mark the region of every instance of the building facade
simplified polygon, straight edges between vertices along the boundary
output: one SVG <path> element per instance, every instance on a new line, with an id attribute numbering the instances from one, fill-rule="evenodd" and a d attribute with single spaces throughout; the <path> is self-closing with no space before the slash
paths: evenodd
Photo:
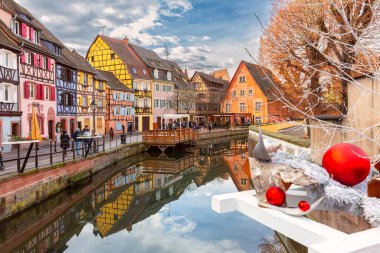
<path id="1" fill-rule="evenodd" d="M 21 51 L 17 43 L 6 30 L 7 28 L 0 20 L 0 94 L 0 142 L 7 141 L 13 136 L 20 136 L 21 126 L 21 118 L 22 112 L 19 107 L 20 103 L 19 92 L 19 63 L 18 65 L 19 55 Z"/>
<path id="2" fill-rule="evenodd" d="M 124 85 L 133 90 L 135 101 L 135 121 L 133 127 L 135 131 L 147 131 L 153 129 L 152 100 L 152 80 L 148 69 L 131 47 L 128 39 L 120 40 L 101 35 L 98 35 L 88 50 L 86 57 L 93 67 L 100 70 L 112 72 Z"/>
<path id="3" fill-rule="evenodd" d="M 272 74 L 268 69 L 266 73 L 261 67 L 257 65 L 242 61 L 239 66 L 231 81 L 221 105 L 221 110 L 228 124 L 235 125 L 239 125 L 260 124 L 285 120 L 291 116 L 288 109 L 276 98 L 274 88 L 276 81 Z"/>
<path id="4" fill-rule="evenodd" d="M 115 134 L 126 133 L 131 127 L 133 130 L 134 116 L 134 95 L 131 89 L 126 86 L 111 72 L 98 70 L 98 72 L 107 79 L 106 96 L 106 106 L 105 129 L 108 134 L 111 127 L 113 129 Z"/>
<path id="5" fill-rule="evenodd" d="M 12 0 L 3 0 L 0 9 L 0 18 L 19 40 L 22 47 L 22 53 L 20 59 L 20 83 L 21 87 L 20 92 L 20 108 L 22 112 L 21 120 L 22 124 L 20 133 L 22 137 L 27 137 L 31 131 L 31 121 L 33 108 L 36 112 L 42 136 L 52 139 L 54 139 L 55 135 L 54 127 L 56 122 L 56 98 L 55 75 L 55 57 L 45 45 L 44 42 L 54 42 L 47 36 L 43 32 L 45 28 L 32 14 Z"/>

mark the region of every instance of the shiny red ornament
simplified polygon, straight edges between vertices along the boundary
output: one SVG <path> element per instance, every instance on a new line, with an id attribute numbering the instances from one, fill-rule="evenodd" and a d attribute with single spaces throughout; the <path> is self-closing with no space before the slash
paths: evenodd
<path id="1" fill-rule="evenodd" d="M 323 157 L 322 165 L 333 179 L 347 186 L 352 186 L 356 185 L 360 183 L 366 179 L 370 172 L 370 161 L 367 154 L 360 148 L 352 144 L 346 143 L 341 143 L 333 146 L 327 150 Z"/>
<path id="2" fill-rule="evenodd" d="M 269 204 L 276 206 L 282 206 L 285 202 L 286 198 L 286 194 L 285 193 L 281 188 L 274 186 L 272 187 L 270 187 L 266 192 L 266 198 Z"/>
<path id="3" fill-rule="evenodd" d="M 304 212 L 308 211 L 310 208 L 310 204 L 306 201 L 300 201 L 298 204 L 299 209 L 303 211 Z"/>

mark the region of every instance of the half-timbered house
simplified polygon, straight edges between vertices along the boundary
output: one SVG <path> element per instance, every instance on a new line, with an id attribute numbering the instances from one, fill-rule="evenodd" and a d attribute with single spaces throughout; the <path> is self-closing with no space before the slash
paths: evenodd
<path id="1" fill-rule="evenodd" d="M 42 135 L 53 139 L 55 135 L 54 127 L 56 122 L 56 99 L 55 76 L 55 57 L 46 46 L 43 41 L 54 43 L 53 39 L 45 36 L 44 31 L 45 27 L 27 10 L 16 3 L 12 0 L 2 0 L 0 7 L 0 18 L 20 41 L 22 49 L 19 70 L 20 68 L 20 83 L 22 87 L 20 90 L 21 99 L 20 100 L 20 107 L 23 112 L 21 118 L 21 122 L 26 125 L 21 126 L 21 134 L 24 138 L 29 135 L 31 131 L 31 122 L 33 108 L 36 113 Z"/>
<path id="2" fill-rule="evenodd" d="M 105 80 L 87 61 L 85 58 L 75 51 L 72 52 L 73 57 L 72 59 L 75 63 L 77 70 L 77 99 L 78 103 L 77 110 L 77 125 L 81 130 L 87 126 L 91 129 L 91 131 L 95 130 L 96 133 L 103 134 L 105 130 L 104 122 L 105 104 L 103 98 L 105 101 L 105 90 L 104 86 Z M 95 87 L 96 83 L 99 85 L 100 80 L 102 86 Z M 96 80 L 95 75 L 98 75 Z"/>
<path id="3" fill-rule="evenodd" d="M 141 60 L 132 48 L 131 45 L 127 39 L 120 40 L 101 35 L 98 35 L 90 47 L 87 53 L 87 60 L 97 69 L 111 72 L 126 86 L 133 90 L 135 99 L 135 117 L 134 130 L 143 131 L 152 130 L 153 126 L 152 103 L 152 81 L 151 76 L 147 67 Z"/>
<path id="4" fill-rule="evenodd" d="M 19 107 L 19 70 L 18 59 L 21 50 L 17 42 L 7 30 L 7 28 L 4 23 L 0 20 L 0 143 L 3 141 L 7 141 L 13 136 L 20 136 L 21 117 L 22 113 Z"/>
<path id="5" fill-rule="evenodd" d="M 106 101 L 107 103 L 105 120 L 106 132 L 110 132 L 109 131 L 112 126 L 115 134 L 126 133 L 131 126 L 133 131 L 134 116 L 135 112 L 134 105 L 134 96 L 133 92 L 130 88 L 126 86 L 111 72 L 98 70 L 98 72 L 107 79 L 106 94 Z"/>

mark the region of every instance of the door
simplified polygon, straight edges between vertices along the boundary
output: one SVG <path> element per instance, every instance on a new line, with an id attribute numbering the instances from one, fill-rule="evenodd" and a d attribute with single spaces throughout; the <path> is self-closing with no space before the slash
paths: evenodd
<path id="1" fill-rule="evenodd" d="M 66 120 L 67 119 L 61 119 L 61 126 L 63 131 L 67 131 Z"/>
<path id="2" fill-rule="evenodd" d="M 82 122 L 77 122 L 78 128 L 82 130 L 83 130 L 82 127 Z"/>
<path id="3" fill-rule="evenodd" d="M 162 121 L 161 117 L 157 117 L 157 127 L 160 131 L 162 128 Z"/>
<path id="4" fill-rule="evenodd" d="M 14 136 L 19 136 L 20 131 L 19 124 L 20 123 L 12 123 L 11 135 Z"/>
<path id="5" fill-rule="evenodd" d="M 53 140 L 53 128 L 54 124 L 52 120 L 51 120 L 49 121 L 48 122 L 48 131 L 49 139 L 52 140 Z"/>
<path id="6" fill-rule="evenodd" d="M 76 120 L 72 119 L 70 121 L 70 136 L 74 133 L 75 129 L 74 130 L 75 126 L 75 121 Z"/>
<path id="7" fill-rule="evenodd" d="M 135 131 L 139 131 L 138 122 L 140 121 L 138 119 L 140 118 L 136 117 L 135 118 Z"/>
<path id="8" fill-rule="evenodd" d="M 150 119 L 150 117 L 143 117 L 142 120 L 142 131 L 149 131 Z"/>

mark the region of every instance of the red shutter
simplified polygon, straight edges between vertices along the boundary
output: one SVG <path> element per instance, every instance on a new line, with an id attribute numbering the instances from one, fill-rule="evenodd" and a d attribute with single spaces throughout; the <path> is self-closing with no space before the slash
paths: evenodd
<path id="1" fill-rule="evenodd" d="M 50 97 L 51 101 L 55 101 L 55 95 L 56 97 L 55 92 L 56 91 L 54 86 L 52 86 L 50 87 L 51 93 L 50 91 L 51 95 L 51 99 Z"/>
<path id="2" fill-rule="evenodd" d="M 38 65 L 38 61 L 39 55 L 37 54 L 33 54 L 33 65 L 37 67 Z"/>
<path id="3" fill-rule="evenodd" d="M 28 81 L 25 81 L 24 84 L 24 97 L 25 99 L 29 99 L 29 85 Z"/>
<path id="4" fill-rule="evenodd" d="M 24 23 L 22 23 L 21 26 L 21 36 L 25 38 L 27 37 L 27 25 Z"/>
<path id="5" fill-rule="evenodd" d="M 21 63 L 25 63 L 25 58 L 26 60 L 25 53 L 22 53 L 21 56 Z"/>
<path id="6" fill-rule="evenodd" d="M 29 35 L 30 41 L 34 41 L 34 29 L 32 28 L 30 28 L 29 31 L 30 34 Z"/>
<path id="7" fill-rule="evenodd" d="M 42 83 L 41 85 L 41 100 L 44 100 L 45 99 L 44 95 L 44 91 L 45 87 Z"/>
<path id="8" fill-rule="evenodd" d="M 51 64 L 52 66 L 51 62 L 51 58 L 47 58 L 47 66 L 49 71 L 52 71 L 52 67 Z"/>
<path id="9" fill-rule="evenodd" d="M 42 68 L 43 68 L 43 56 L 41 55 L 39 55 L 39 67 Z"/>

